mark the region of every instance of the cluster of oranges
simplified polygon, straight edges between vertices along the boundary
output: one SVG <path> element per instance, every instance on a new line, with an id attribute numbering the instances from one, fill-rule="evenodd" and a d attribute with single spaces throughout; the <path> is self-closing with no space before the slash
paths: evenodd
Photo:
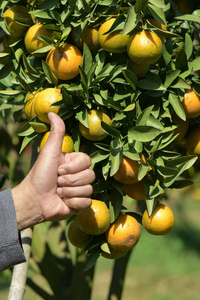
<path id="1" fill-rule="evenodd" d="M 56 80 L 69 83 L 79 75 L 83 60 L 82 51 L 85 43 L 91 51 L 104 51 L 115 54 L 123 54 L 127 59 L 134 73 L 138 79 L 144 77 L 152 65 L 158 62 L 163 52 L 163 37 L 158 35 L 154 31 L 139 25 L 129 34 L 122 35 L 122 30 L 117 27 L 116 23 L 117 17 L 112 15 L 99 25 L 92 27 L 86 24 L 80 34 L 78 27 L 72 26 L 69 36 L 70 43 L 65 41 L 57 42 L 60 38 L 60 31 L 39 21 L 32 16 L 28 8 L 20 5 L 14 5 L 6 10 L 3 15 L 9 34 L 4 37 L 3 42 L 4 52 L 9 52 L 9 46 L 23 40 L 25 54 L 43 60 Z M 87 249 L 88 244 L 93 236 L 102 236 L 101 242 L 106 241 L 108 247 L 107 251 L 103 250 L 101 254 L 106 258 L 118 258 L 124 255 L 138 243 L 141 232 L 138 220 L 130 214 L 120 212 L 117 218 L 112 223 L 110 213 L 106 201 L 93 199 L 92 204 L 89 208 L 78 213 L 69 225 L 68 236 L 70 241 L 74 246 Z M 46 86 L 27 94 L 24 104 L 24 112 L 33 130 L 38 133 L 44 133 L 40 146 L 41 151 L 49 135 L 49 125 L 48 112 L 59 113 L 64 105 L 62 91 L 63 83 L 59 86 Z M 174 132 L 176 139 L 179 144 L 187 137 L 187 153 L 198 155 L 200 160 L 200 128 L 197 128 L 188 135 L 189 120 L 200 116 L 200 97 L 192 88 L 186 91 L 182 103 L 186 118 L 185 122 L 173 113 L 172 120 L 177 127 Z M 124 194 L 138 201 L 146 200 L 145 185 L 145 179 L 152 180 L 149 171 L 141 181 L 138 177 L 142 164 L 146 164 L 146 157 L 142 154 L 139 160 L 133 160 L 123 154 L 117 171 L 113 176 L 114 180 L 121 185 Z M 108 134 L 102 126 L 102 122 L 109 126 L 113 126 L 111 116 L 105 111 L 96 107 L 87 108 L 87 125 L 76 119 L 79 132 L 86 141 L 99 142 L 107 138 Z M 169 207 L 158 202 L 150 217 L 146 209 L 141 218 L 141 224 L 150 234 L 161 235 L 169 233 L 174 225 L 174 215 Z M 62 151 L 68 153 L 74 151 L 74 144 L 71 136 L 67 132 L 63 141 Z M 145 22 L 162 31 L 167 30 L 166 25 L 160 23 L 149 16 Z M 144 23 L 141 18 L 140 23 Z"/>

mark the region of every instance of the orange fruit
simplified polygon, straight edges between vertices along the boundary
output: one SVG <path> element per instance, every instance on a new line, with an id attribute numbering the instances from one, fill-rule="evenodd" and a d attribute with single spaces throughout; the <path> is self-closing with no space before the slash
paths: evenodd
<path id="1" fill-rule="evenodd" d="M 88 118 L 89 128 L 88 128 L 81 123 L 79 123 L 79 129 L 81 134 L 87 139 L 93 141 L 98 141 L 102 140 L 108 136 L 108 135 L 103 129 L 101 125 L 101 121 L 105 122 L 106 124 L 111 125 L 111 120 L 109 116 L 103 112 L 99 110 L 89 110 L 88 113 Z"/>
<path id="2" fill-rule="evenodd" d="M 83 48 L 83 44 L 86 43 L 90 50 L 97 50 L 101 47 L 100 46 L 98 35 L 98 32 L 99 28 L 97 27 L 91 27 L 87 25 L 86 25 L 81 33 L 80 39 L 76 40 L 76 30 L 75 26 L 72 30 L 72 38 L 74 43 L 77 47 L 81 49 Z"/>
<path id="3" fill-rule="evenodd" d="M 100 27 L 99 30 L 99 42 L 101 46 L 105 51 L 113 53 L 121 53 L 125 52 L 127 48 L 127 44 L 129 39 L 129 35 L 126 35 L 122 36 L 121 31 L 122 30 L 116 30 L 110 33 L 106 34 L 103 33 L 107 32 L 110 29 L 116 19 L 117 18 L 111 18 L 103 23 Z"/>
<path id="4" fill-rule="evenodd" d="M 161 56 L 162 52 L 162 42 L 160 38 L 153 32 L 149 30 L 143 30 L 136 33 L 131 36 L 128 42 L 127 48 L 127 52 L 130 59 L 135 63 L 141 65 L 148 65 L 153 64 L 157 62 Z"/>
<path id="5" fill-rule="evenodd" d="M 62 152 L 65 153 L 70 153 L 74 151 L 74 144 L 72 138 L 67 134 L 65 134 L 63 141 L 62 148 Z M 50 133 L 50 131 L 47 131 L 44 135 L 40 143 L 39 150 L 40 151 L 41 151 L 47 140 Z"/>
<path id="6" fill-rule="evenodd" d="M 143 65 L 137 64 L 133 62 L 130 60 L 131 67 L 135 75 L 136 75 L 138 79 L 143 78 L 145 76 L 149 69 L 149 65 L 147 64 Z"/>
<path id="7" fill-rule="evenodd" d="M 48 88 L 46 89 L 45 89 L 38 94 L 35 100 L 35 106 L 34 104 L 36 116 L 41 120 L 41 121 L 49 124 L 50 122 L 48 118 L 48 114 L 49 112 L 53 112 L 57 114 L 60 108 L 60 105 L 56 106 L 50 106 L 53 104 L 58 101 L 62 100 L 62 95 L 60 91 L 60 89 L 52 88 Z"/>
<path id="8" fill-rule="evenodd" d="M 171 209 L 166 205 L 159 203 L 158 202 L 151 216 L 149 216 L 147 210 L 143 213 L 142 220 L 142 224 L 146 231 L 152 234 L 157 235 L 164 235 L 170 232 L 172 229 L 174 225 L 175 221 L 174 215 Z"/>
<path id="9" fill-rule="evenodd" d="M 140 180 L 142 181 L 139 181 L 133 184 L 127 184 L 123 185 L 123 189 L 126 194 L 127 195 L 132 198 L 136 200 L 145 200 L 146 196 L 145 198 L 145 191 L 144 180 Z"/>
<path id="10" fill-rule="evenodd" d="M 192 89 L 187 89 L 184 95 L 184 100 L 183 98 L 182 105 L 183 106 L 186 116 L 186 118 L 190 119 L 191 118 L 195 118 L 199 116 L 200 116 L 200 96 L 196 94 L 194 90 L 191 88 Z"/>
<path id="11" fill-rule="evenodd" d="M 76 247 L 81 249 L 85 247 L 87 244 L 90 238 L 90 235 L 87 234 L 81 230 L 78 224 L 77 219 L 76 217 L 70 224 L 68 230 L 68 238 L 71 244 Z"/>
<path id="12" fill-rule="evenodd" d="M 46 59 L 46 61 L 49 65 L 52 71 L 58 79 L 63 80 L 69 80 L 75 78 L 79 73 L 79 68 L 82 64 L 82 55 L 80 51 L 76 46 L 69 44 L 65 44 L 64 46 L 59 48 L 53 47 L 48 53 Z"/>
<path id="13" fill-rule="evenodd" d="M 194 129 L 189 133 L 189 134 L 186 140 L 187 148 L 187 152 L 191 155 L 196 155 L 200 156 L 200 128 L 198 127 Z"/>
<path id="14" fill-rule="evenodd" d="M 114 250 L 123 251 L 128 251 L 132 249 L 138 242 L 140 237 L 141 231 L 140 226 L 136 219 L 133 217 L 129 215 L 124 214 L 120 214 L 117 219 L 113 222 L 108 230 L 105 234 L 108 245 Z"/>
<path id="15" fill-rule="evenodd" d="M 185 136 L 188 130 L 189 126 L 189 121 L 187 120 L 182 120 L 178 115 L 174 113 L 172 116 L 172 120 L 175 125 L 179 125 L 178 126 L 174 131 L 175 136 L 176 135 L 179 134 L 176 139 L 178 141 L 182 140 Z"/>
<path id="16" fill-rule="evenodd" d="M 39 36 L 43 36 L 51 38 L 52 33 L 53 31 L 44 27 L 42 27 L 42 24 L 35 24 L 31 26 L 26 33 L 24 41 L 26 48 L 26 49 L 29 53 L 33 53 L 33 55 L 37 57 L 41 57 L 46 56 L 47 53 L 38 53 L 34 54 L 33 52 L 42 48 L 48 45 L 47 43 L 43 41 L 38 38 Z"/>
<path id="17" fill-rule="evenodd" d="M 133 184 L 137 182 L 138 182 L 138 175 L 140 167 L 140 162 L 133 160 L 130 159 L 130 158 L 123 156 L 120 166 L 118 170 L 113 176 L 115 180 L 123 184 Z M 144 155 L 142 155 L 141 158 L 141 164 L 142 162 L 145 163 L 146 161 Z"/>
<path id="18" fill-rule="evenodd" d="M 24 112 L 26 116 L 29 120 L 36 116 L 35 109 L 34 110 L 35 100 L 39 92 L 35 91 L 29 95 L 26 100 L 24 106 Z"/>
<path id="19" fill-rule="evenodd" d="M 29 12 L 29 8 L 24 6 L 18 5 L 11 7 L 4 12 L 3 16 L 7 24 L 7 26 L 12 37 L 19 38 L 25 37 L 24 36 L 25 34 L 30 25 L 32 25 L 33 22 L 31 14 Z"/>
<path id="20" fill-rule="evenodd" d="M 35 100 L 38 95 L 41 92 L 37 91 L 35 91 L 29 95 L 26 100 L 24 106 L 24 112 L 28 120 L 32 119 L 32 118 L 36 117 L 35 108 Z M 35 132 L 40 133 L 44 132 L 49 129 L 48 128 L 47 126 L 32 125 L 32 129 L 33 128 Z"/>
<path id="21" fill-rule="evenodd" d="M 126 253 L 127 255 L 127 251 L 122 251 L 110 248 L 110 253 L 104 252 L 104 250 L 101 254 L 104 258 L 111 259 L 117 259 L 123 257 Z"/>
<path id="22" fill-rule="evenodd" d="M 92 199 L 92 203 L 91 206 L 85 209 L 80 211 L 77 216 L 77 219 L 80 229 L 84 232 L 90 235 L 99 235 L 107 231 L 110 225 L 110 212 L 106 204 L 100 200 L 96 200 Z"/>

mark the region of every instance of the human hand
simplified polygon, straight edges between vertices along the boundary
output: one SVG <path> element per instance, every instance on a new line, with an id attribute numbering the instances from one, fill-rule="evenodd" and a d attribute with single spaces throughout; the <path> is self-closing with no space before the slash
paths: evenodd
<path id="1" fill-rule="evenodd" d="M 91 184 L 95 177 L 94 173 L 90 168 L 91 162 L 90 157 L 83 153 L 75 153 L 65 154 L 61 152 L 62 143 L 65 132 L 65 127 L 64 123 L 60 117 L 53 113 L 49 113 L 49 117 L 51 125 L 51 129 L 49 137 L 38 157 L 34 165 L 26 177 L 19 185 L 12 189 L 12 191 L 15 207 L 18 226 L 19 231 L 39 223 L 46 221 L 52 221 L 65 219 L 71 215 L 77 213 L 77 210 L 84 209 L 91 205 L 91 201 L 90 196 L 93 190 Z"/>

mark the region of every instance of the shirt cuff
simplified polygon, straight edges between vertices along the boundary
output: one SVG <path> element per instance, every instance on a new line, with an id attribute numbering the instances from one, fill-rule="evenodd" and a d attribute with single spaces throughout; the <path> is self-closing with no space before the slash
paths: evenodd
<path id="1" fill-rule="evenodd" d="M 26 260 L 21 243 L 20 233 L 18 232 L 16 215 L 14 203 L 12 195 L 11 189 L 7 189 L 7 190 L 0 192 L 0 272 L 12 266 L 26 261 Z"/>

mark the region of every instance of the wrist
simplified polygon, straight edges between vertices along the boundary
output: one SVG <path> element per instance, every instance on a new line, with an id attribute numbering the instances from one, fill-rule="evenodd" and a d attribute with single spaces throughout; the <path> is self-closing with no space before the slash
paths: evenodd
<path id="1" fill-rule="evenodd" d="M 22 183 L 21 183 L 12 189 L 12 193 L 15 209 L 18 228 L 19 231 L 23 230 L 30 227 L 43 221 L 43 218 L 41 210 L 35 206 L 35 202 L 34 195 L 32 196 L 27 184 L 22 181 Z"/>

